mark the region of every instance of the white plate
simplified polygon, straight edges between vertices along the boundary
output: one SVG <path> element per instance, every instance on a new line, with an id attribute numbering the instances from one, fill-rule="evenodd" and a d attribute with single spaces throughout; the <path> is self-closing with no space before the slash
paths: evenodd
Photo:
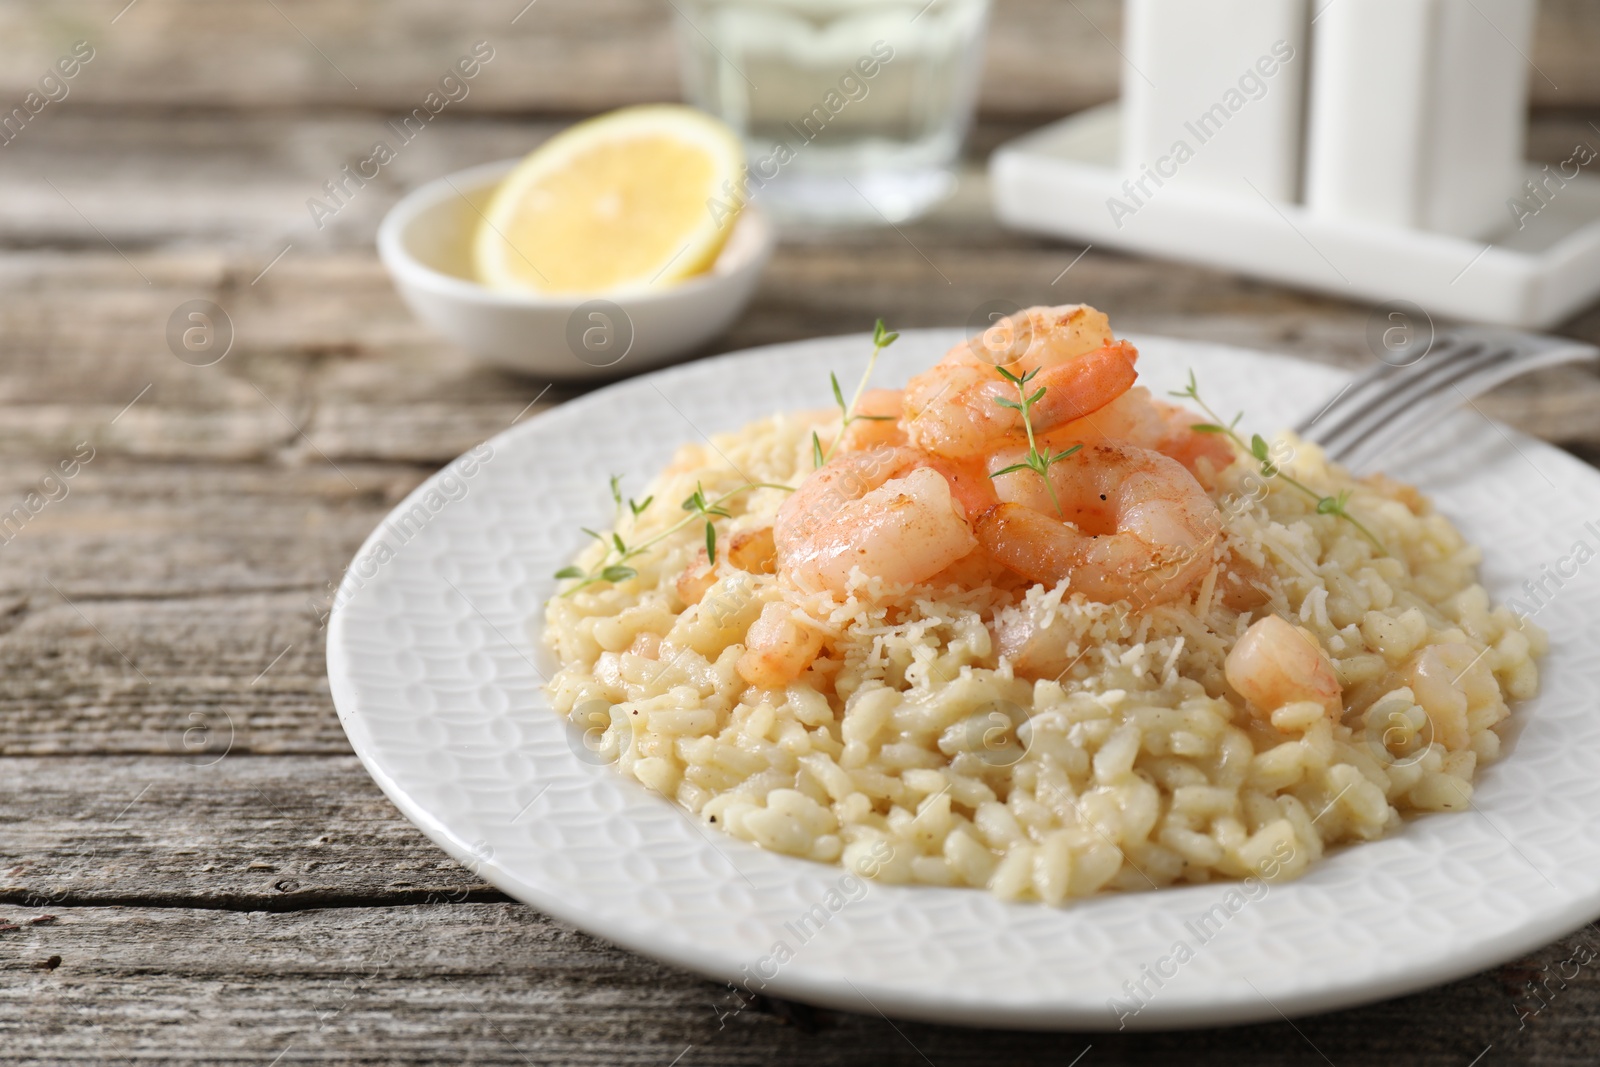
<path id="1" fill-rule="evenodd" d="M 995 1027 L 1115 1029 L 1120 1021 L 1107 1002 L 1141 977 L 1152 996 L 1128 1027 L 1212 1026 L 1331 1009 L 1443 982 L 1514 958 L 1600 915 L 1600 606 L 1600 562 L 1578 568 L 1537 616 L 1554 637 L 1539 699 L 1516 709 L 1509 754 L 1481 774 L 1474 811 L 1416 819 L 1393 838 L 1335 852 L 1304 877 L 1241 907 L 1203 944 L 1188 923 L 1225 900 L 1229 883 L 1105 896 L 1059 908 L 1000 902 L 983 891 L 873 885 L 804 943 L 790 926 L 838 885 L 842 870 L 773 854 L 708 829 L 609 766 L 594 766 L 540 694 L 540 674 L 553 666 L 536 641 L 552 577 L 582 543 L 579 525 L 604 525 L 610 513 L 606 476 L 623 471 L 636 493 L 680 443 L 783 409 L 829 405 L 828 370 L 853 383 L 862 370 L 869 343 L 860 336 L 795 343 L 704 361 L 615 385 L 527 421 L 481 446 L 472 470 L 456 465 L 425 483 L 371 536 L 347 574 L 329 630 L 328 665 L 333 696 L 352 745 L 387 796 L 441 847 L 506 892 L 600 937 L 719 979 L 747 982 L 759 969 L 769 994 L 846 1009 Z M 1554 448 L 1500 430 L 1469 411 L 1446 424 L 1395 473 L 1418 480 L 1485 554 L 1484 579 L 1498 600 L 1562 561 L 1578 538 L 1600 548 L 1600 474 Z M 1288 426 L 1341 385 L 1341 374 L 1284 357 L 1155 337 L 1139 339 L 1142 380 L 1157 391 L 1180 384 L 1191 367 L 1221 411 L 1245 410 L 1249 428 Z M 952 331 L 911 331 L 884 354 L 877 383 L 899 384 L 958 339 Z M 1194 952 L 1181 966 L 1163 962 L 1182 939 Z M 770 956 L 780 940 L 793 952 L 781 966 Z M 1168 972 L 1159 989 L 1143 968 Z"/>

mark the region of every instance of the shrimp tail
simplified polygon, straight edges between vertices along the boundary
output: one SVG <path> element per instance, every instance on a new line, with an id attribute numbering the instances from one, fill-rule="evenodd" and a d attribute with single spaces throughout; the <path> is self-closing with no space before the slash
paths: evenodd
<path id="1" fill-rule="evenodd" d="M 1046 431 L 1093 414 L 1131 389 L 1137 378 L 1137 349 L 1125 340 L 1117 342 L 1048 368 L 1038 378 L 1047 388 L 1035 409 L 1035 429 Z"/>

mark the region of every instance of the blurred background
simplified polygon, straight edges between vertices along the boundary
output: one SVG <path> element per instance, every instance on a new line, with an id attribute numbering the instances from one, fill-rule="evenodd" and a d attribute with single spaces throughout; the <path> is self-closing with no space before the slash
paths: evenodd
<path id="1" fill-rule="evenodd" d="M 0 104 L 15 107 L 77 39 L 94 47 L 93 61 L 0 152 L 0 229 L 8 278 L 26 277 L 36 296 L 25 313 L 7 301 L 6 343 L 37 345 L 40 330 L 63 314 L 76 322 L 48 342 L 56 362 L 74 358 L 72 335 L 110 329 L 134 344 L 135 306 L 158 290 L 168 310 L 185 298 L 247 288 L 224 302 L 238 330 L 240 353 L 327 351 L 373 343 L 372 316 L 383 318 L 385 345 L 436 347 L 432 335 L 401 314 L 370 250 L 377 222 L 403 191 L 473 163 L 518 156 L 573 119 L 628 103 L 682 99 L 674 6 L 669 0 L 347 0 L 337 3 L 284 0 L 223 4 L 194 0 L 107 0 L 44 5 L 14 1 L 0 4 Z M 900 236 L 833 231 L 815 247 L 791 234 L 769 269 L 761 293 L 718 350 L 859 326 L 884 313 L 906 325 L 957 325 L 986 298 L 1086 300 L 1109 307 L 1121 328 L 1193 333 L 1195 315 L 1220 320 L 1207 336 L 1261 345 L 1295 334 L 1294 304 L 1186 267 L 1164 272 L 1161 293 L 1142 293 L 1136 307 L 1118 308 L 1119 287 L 1148 280 L 1118 255 L 1096 265 L 1098 251 L 1051 290 L 1069 246 L 1003 233 L 993 222 L 981 165 L 995 144 L 1118 94 L 1123 11 L 1116 0 L 997 0 L 991 12 L 978 106 L 957 194 Z M 1527 156 L 1554 163 L 1567 158 L 1600 110 L 1600 6 L 1585 0 L 1543 0 L 1527 70 L 1534 113 Z M 473 42 L 489 41 L 496 53 L 470 88 L 336 215 L 315 226 L 305 203 L 343 166 L 364 160 L 389 119 L 408 113 Z M 123 284 L 131 295 L 83 320 L 72 293 Z M 850 258 L 827 251 L 854 238 L 864 246 Z M 293 249 L 252 289 L 257 273 L 291 244 Z M 104 374 L 102 341 L 80 338 L 95 349 L 94 370 Z M 1325 334 L 1338 313 L 1298 328 Z M 1311 338 L 1310 351 L 1338 350 L 1339 341 Z M 120 256 L 136 257 L 149 285 Z M 1024 252 L 994 259 L 997 248 Z"/>

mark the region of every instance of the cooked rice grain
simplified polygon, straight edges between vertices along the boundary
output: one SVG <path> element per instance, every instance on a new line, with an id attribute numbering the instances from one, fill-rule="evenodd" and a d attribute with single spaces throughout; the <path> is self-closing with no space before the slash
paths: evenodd
<path id="1" fill-rule="evenodd" d="M 1545 634 L 1491 601 L 1475 579 L 1480 553 L 1408 488 L 1383 478 L 1360 482 L 1325 464 L 1316 447 L 1285 439 L 1286 469 L 1323 492 L 1352 491 L 1349 507 L 1384 543 L 1384 556 L 1339 516 L 1318 514 L 1314 502 L 1236 465 L 1218 479 L 1229 552 L 1264 569 L 1274 610 L 1316 635 L 1336 666 L 1348 711 L 1337 723 L 1316 704 L 1288 704 L 1263 722 L 1248 713 L 1224 681 L 1224 658 L 1253 618 L 1222 606 L 1212 573 L 1187 601 L 1139 611 L 1091 602 L 1065 589 L 895 587 L 863 578 L 843 602 L 784 589 L 777 578 L 722 567 L 700 604 L 685 607 L 673 585 L 704 543 L 695 524 L 635 561 L 638 577 L 551 600 L 544 637 L 564 664 L 548 688 L 557 712 L 609 718 L 598 750 L 629 774 L 726 832 L 782 853 L 860 868 L 883 881 L 986 887 L 1005 898 L 1060 902 L 1100 891 L 1239 877 L 1294 878 L 1334 844 L 1374 839 L 1396 830 L 1405 814 L 1466 808 L 1476 767 L 1497 757 L 1508 703 L 1534 695 Z M 683 517 L 676 504 L 702 485 L 709 499 L 750 481 L 797 484 L 811 468 L 811 417 L 782 415 L 683 450 L 648 490 L 657 503 L 619 528 L 630 544 L 655 535 Z M 767 603 L 781 599 L 828 635 L 821 660 L 782 692 L 750 688 L 735 669 L 745 631 Z M 1449 641 L 1470 645 L 1495 682 L 1465 701 L 1415 694 L 1398 671 L 1420 648 Z M 1019 679 L 994 648 L 989 623 L 1024 613 L 1058 633 L 1070 666 L 1056 679 Z M 734 498 L 721 537 L 770 524 L 786 494 L 761 488 Z M 595 544 L 577 561 L 587 569 L 604 551 Z"/>

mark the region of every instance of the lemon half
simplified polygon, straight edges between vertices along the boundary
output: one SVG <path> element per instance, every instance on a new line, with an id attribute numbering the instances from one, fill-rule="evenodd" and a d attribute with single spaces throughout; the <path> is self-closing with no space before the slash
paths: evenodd
<path id="1" fill-rule="evenodd" d="M 580 123 L 551 138 L 522 161 L 497 189 L 483 214 L 472 248 L 478 279 L 493 289 L 550 293 L 603 293 L 665 286 L 706 270 L 713 263 L 733 227 L 740 201 L 735 195 L 745 165 L 742 144 L 723 123 L 695 109 L 672 104 L 624 108 Z"/>

